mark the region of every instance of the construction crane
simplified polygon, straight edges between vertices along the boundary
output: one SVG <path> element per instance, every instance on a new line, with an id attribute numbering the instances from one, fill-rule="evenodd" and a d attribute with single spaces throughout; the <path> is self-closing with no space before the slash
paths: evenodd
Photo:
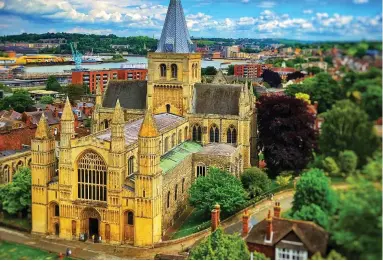
<path id="1" fill-rule="evenodd" d="M 76 43 L 70 43 L 71 50 L 72 52 L 73 60 L 75 64 L 75 68 L 76 70 L 80 70 L 82 69 L 81 65 L 82 61 L 82 54 L 78 51 L 76 47 L 77 47 Z"/>

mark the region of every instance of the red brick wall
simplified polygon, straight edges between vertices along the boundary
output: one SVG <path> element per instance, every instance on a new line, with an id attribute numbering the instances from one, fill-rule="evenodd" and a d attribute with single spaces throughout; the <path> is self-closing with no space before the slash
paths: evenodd
<path id="1" fill-rule="evenodd" d="M 275 260 L 275 251 L 274 247 L 270 246 L 261 245 L 247 242 L 247 246 L 250 252 L 252 252 L 256 251 L 260 253 L 262 253 L 267 257 L 273 260 L 274 258 Z"/>

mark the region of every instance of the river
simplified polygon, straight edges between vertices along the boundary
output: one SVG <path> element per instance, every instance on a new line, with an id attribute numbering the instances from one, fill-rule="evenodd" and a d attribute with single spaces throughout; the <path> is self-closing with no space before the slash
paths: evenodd
<path id="1" fill-rule="evenodd" d="M 112 69 L 121 68 L 121 65 L 126 63 L 131 64 L 143 63 L 147 64 L 148 61 L 146 57 L 133 56 L 129 56 L 125 58 L 129 60 L 126 62 L 111 63 L 93 64 L 84 64 L 82 67 L 85 69 L 93 70 L 108 69 Z M 74 65 L 54 65 L 52 66 L 36 66 L 32 67 L 27 65 L 25 68 L 26 73 L 59 73 L 76 68 Z M 221 68 L 227 68 L 229 64 L 221 65 L 224 60 L 218 60 L 208 61 L 202 60 L 202 68 L 205 68 L 209 66 L 213 66 L 218 69 Z M 229 61 L 233 64 L 242 64 L 246 63 L 246 61 Z"/>

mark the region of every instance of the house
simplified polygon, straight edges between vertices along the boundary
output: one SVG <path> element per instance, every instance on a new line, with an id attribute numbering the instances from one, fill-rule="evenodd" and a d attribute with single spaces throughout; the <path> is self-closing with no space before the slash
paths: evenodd
<path id="1" fill-rule="evenodd" d="M 326 254 L 329 234 L 321 227 L 312 222 L 287 219 L 280 217 L 281 210 L 279 202 L 276 202 L 274 208 L 274 216 L 271 216 L 271 211 L 269 211 L 267 218 L 253 226 L 249 233 L 247 235 L 248 224 L 248 220 L 244 214 L 243 234 L 248 248 L 251 253 L 255 251 L 262 253 L 270 259 L 281 260 L 307 260 L 314 254 L 318 252 L 324 257 Z"/>

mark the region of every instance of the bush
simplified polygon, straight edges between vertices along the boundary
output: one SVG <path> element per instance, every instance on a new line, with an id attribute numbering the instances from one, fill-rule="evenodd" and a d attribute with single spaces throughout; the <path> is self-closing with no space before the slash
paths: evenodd
<path id="1" fill-rule="evenodd" d="M 340 170 L 335 160 L 331 157 L 326 157 L 323 162 L 323 167 L 326 172 L 331 176 L 338 176 L 340 174 Z"/>
<path id="2" fill-rule="evenodd" d="M 381 182 L 382 178 L 382 155 L 381 151 L 375 152 L 372 159 L 369 159 L 368 163 L 363 167 L 362 171 L 361 171 L 368 180 L 375 182 Z"/>
<path id="3" fill-rule="evenodd" d="M 291 175 L 287 176 L 285 176 L 279 175 L 278 177 L 277 175 L 276 182 L 277 184 L 282 187 L 287 186 L 290 182 L 292 177 Z"/>
<path id="4" fill-rule="evenodd" d="M 344 151 L 339 153 L 339 165 L 341 172 L 347 175 L 354 173 L 357 167 L 358 162 L 358 158 L 356 154 L 352 151 L 350 150 L 346 150 Z"/>
<path id="5" fill-rule="evenodd" d="M 258 168 L 254 167 L 246 170 L 244 172 L 241 176 L 241 181 L 243 185 L 244 188 L 248 191 L 251 198 L 257 197 L 270 189 L 271 181 L 268 177 L 267 174 Z"/>
<path id="6" fill-rule="evenodd" d="M 44 104 L 53 104 L 54 100 L 51 96 L 42 96 L 40 100 L 41 103 Z"/>
<path id="7" fill-rule="evenodd" d="M 311 205 L 305 205 L 299 210 L 293 213 L 292 218 L 294 219 L 308 221 L 313 221 L 313 222 L 327 230 L 329 226 L 329 218 L 327 214 L 318 206 L 314 204 L 309 204 Z"/>

